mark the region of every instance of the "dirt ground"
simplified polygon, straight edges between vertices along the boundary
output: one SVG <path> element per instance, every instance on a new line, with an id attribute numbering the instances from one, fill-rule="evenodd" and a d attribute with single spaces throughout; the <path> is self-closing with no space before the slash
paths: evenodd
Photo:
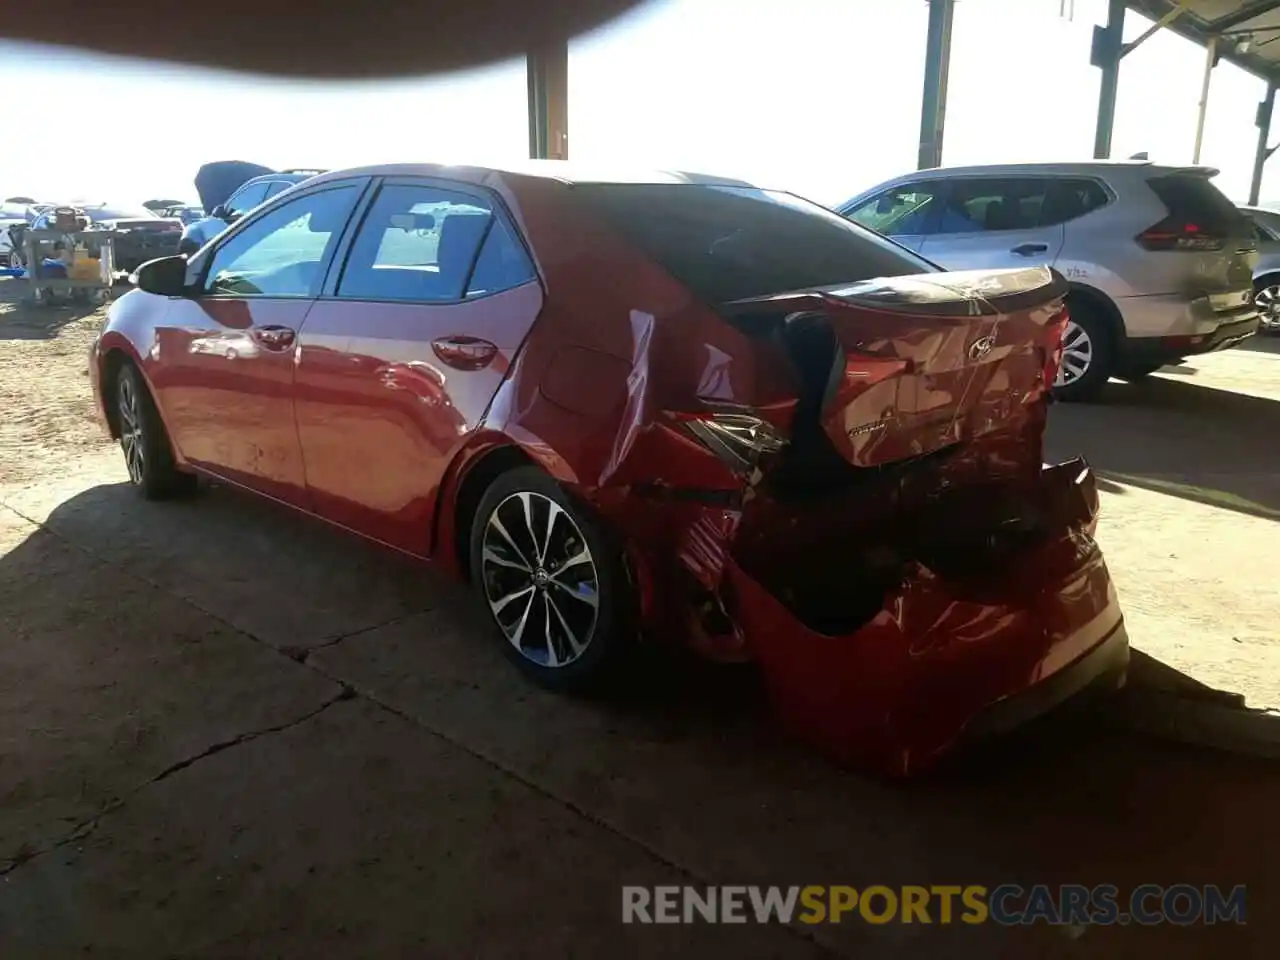
<path id="1" fill-rule="evenodd" d="M 398 558 L 217 487 L 188 502 L 144 505 L 126 488 L 119 456 L 92 419 L 84 359 L 101 317 L 0 305 L 0 856 L 0 940 L 13 957 L 617 956 L 764 957 L 1274 957 L 1280 927 L 1267 906 L 1280 901 L 1270 824 L 1280 800 L 1280 770 L 1273 764 L 1145 738 L 1084 703 L 924 783 L 895 787 L 836 769 L 776 732 L 750 675 L 679 668 L 639 679 L 635 696 L 610 704 L 565 700 L 529 688 L 481 635 L 468 597 Z M 1105 478 L 1102 541 L 1120 589 L 1135 646 L 1160 664 L 1263 705 L 1280 705 L 1280 598 L 1268 576 L 1280 507 L 1280 340 L 1173 368 L 1140 385 L 1113 384 L 1101 405 L 1054 408 L 1049 445 L 1055 459 L 1084 451 Z M 621 884 L 1005 883 L 1213 883 L 1248 886 L 1247 927 L 962 928 L 937 924 L 642 927 L 620 924 Z"/>

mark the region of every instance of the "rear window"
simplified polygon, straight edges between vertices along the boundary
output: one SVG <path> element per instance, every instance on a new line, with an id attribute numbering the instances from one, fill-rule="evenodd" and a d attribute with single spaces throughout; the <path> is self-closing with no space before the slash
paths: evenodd
<path id="1" fill-rule="evenodd" d="M 573 186 L 573 194 L 667 270 L 704 302 L 714 304 L 794 290 L 838 286 L 868 279 L 933 272 L 938 268 L 897 244 L 815 204 L 787 193 L 746 187 L 697 184 L 580 184 Z"/>
<path id="2" fill-rule="evenodd" d="M 1205 177 L 1189 175 L 1171 175 L 1149 179 L 1148 184 L 1165 205 L 1171 216 L 1186 223 L 1194 224 L 1205 232 L 1224 235 L 1232 234 L 1251 235 L 1252 231 L 1244 216 L 1229 199 Z"/>

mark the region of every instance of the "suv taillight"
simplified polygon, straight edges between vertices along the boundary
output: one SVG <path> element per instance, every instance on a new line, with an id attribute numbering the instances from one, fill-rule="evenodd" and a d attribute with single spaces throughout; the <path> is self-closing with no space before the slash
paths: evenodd
<path id="1" fill-rule="evenodd" d="M 1173 217 L 1168 217 L 1139 234 L 1135 239 L 1145 249 L 1153 251 L 1214 251 L 1223 249 L 1225 238 L 1215 235 L 1193 222 Z"/>

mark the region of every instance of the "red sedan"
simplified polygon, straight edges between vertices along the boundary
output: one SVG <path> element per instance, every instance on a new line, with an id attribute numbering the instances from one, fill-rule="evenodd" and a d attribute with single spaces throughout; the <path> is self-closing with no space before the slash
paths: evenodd
<path id="1" fill-rule="evenodd" d="M 1092 474 L 1080 460 L 1045 468 L 1040 445 L 1065 321 L 1063 279 L 1047 269 L 947 274 L 902 248 L 796 196 L 725 179 L 665 174 L 628 179 L 577 177 L 569 164 L 539 162 L 508 170 L 402 164 L 331 172 L 286 191 L 192 256 L 156 259 L 137 271 L 137 288 L 115 303 L 90 365 L 101 410 L 144 497 L 176 495 L 206 473 L 440 566 L 472 581 L 510 658 L 539 684 L 566 691 L 598 686 L 617 676 L 639 644 L 679 638 L 709 658 L 759 661 L 783 720 L 838 755 L 902 775 L 927 765 L 957 741 L 1037 715 L 1087 685 L 1122 680 L 1129 649 L 1114 589 L 1092 535 L 1098 504 Z"/>

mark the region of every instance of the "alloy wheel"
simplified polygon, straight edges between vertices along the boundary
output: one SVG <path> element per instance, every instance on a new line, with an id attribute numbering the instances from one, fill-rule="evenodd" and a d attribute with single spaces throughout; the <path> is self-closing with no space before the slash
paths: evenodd
<path id="1" fill-rule="evenodd" d="M 521 491 L 505 497 L 489 515 L 482 539 L 481 569 L 485 598 L 493 616 L 509 642 L 522 656 L 541 667 L 562 668 L 578 659 L 585 652 L 595 632 L 599 609 L 599 572 L 584 535 L 571 515 L 557 503 L 541 493 Z"/>
<path id="2" fill-rule="evenodd" d="M 121 375 L 118 379 L 117 393 L 121 444 L 130 478 L 134 484 L 142 484 L 144 477 L 145 456 L 141 407 L 137 391 L 130 377 Z"/>
<path id="3" fill-rule="evenodd" d="M 1087 331 L 1074 321 L 1068 320 L 1062 338 L 1062 356 L 1055 380 L 1055 386 L 1060 387 L 1068 385 L 1078 380 L 1087 373 L 1094 357 L 1094 344 Z"/>
<path id="4" fill-rule="evenodd" d="M 1254 302 L 1262 314 L 1263 325 L 1270 327 L 1280 326 L 1280 285 L 1271 285 L 1258 290 L 1255 294 Z"/>

